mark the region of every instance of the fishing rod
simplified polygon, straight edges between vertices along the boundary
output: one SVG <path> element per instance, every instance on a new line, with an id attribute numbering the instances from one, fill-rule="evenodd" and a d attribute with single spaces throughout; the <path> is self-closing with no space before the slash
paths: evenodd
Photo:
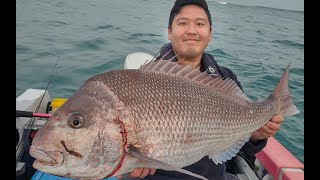
<path id="1" fill-rule="evenodd" d="M 30 111 L 26 111 L 16 110 L 16 117 L 34 117 L 49 118 L 51 115 L 52 114 L 40 113 Z"/>
<path id="2" fill-rule="evenodd" d="M 35 118 L 33 116 L 31 120 L 28 124 L 27 127 L 23 132 L 21 140 L 20 140 L 16 146 L 16 154 L 21 147 L 22 144 L 22 149 L 27 148 L 28 148 L 27 137 L 29 136 L 31 127 L 34 123 Z M 40 104 L 41 104 L 44 97 L 48 89 L 52 82 L 58 71 L 56 68 L 58 64 L 58 62 L 60 58 L 60 56 L 58 56 L 54 67 L 49 78 L 47 85 L 43 94 L 37 107 L 35 111 L 36 114 L 39 109 L 40 109 Z M 18 158 L 16 156 L 16 165 L 21 158 L 23 154 L 24 150 L 23 150 L 19 153 Z M 33 111 L 32 114 L 30 115 L 33 115 Z M 59 68 L 61 68 L 60 66 Z M 19 115 L 19 112 L 18 113 Z"/>

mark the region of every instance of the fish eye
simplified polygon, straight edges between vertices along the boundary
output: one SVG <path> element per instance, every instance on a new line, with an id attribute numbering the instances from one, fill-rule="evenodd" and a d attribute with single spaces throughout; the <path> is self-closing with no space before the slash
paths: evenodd
<path id="1" fill-rule="evenodd" d="M 84 118 L 80 115 L 77 113 L 72 113 L 68 118 L 68 123 L 69 127 L 77 129 L 82 127 L 84 123 Z"/>

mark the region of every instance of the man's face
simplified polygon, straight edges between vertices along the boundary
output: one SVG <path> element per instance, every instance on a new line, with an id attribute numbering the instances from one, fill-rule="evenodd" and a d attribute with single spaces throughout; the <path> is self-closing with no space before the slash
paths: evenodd
<path id="1" fill-rule="evenodd" d="M 171 27 L 168 28 L 168 39 L 171 40 L 172 46 L 175 53 L 180 55 L 177 57 L 184 57 L 188 59 L 191 58 L 200 57 L 207 46 L 212 37 L 210 28 L 210 24 L 207 15 L 204 10 L 204 9 L 198 6 L 194 5 L 185 5 L 180 9 L 180 13 L 175 16 Z"/>

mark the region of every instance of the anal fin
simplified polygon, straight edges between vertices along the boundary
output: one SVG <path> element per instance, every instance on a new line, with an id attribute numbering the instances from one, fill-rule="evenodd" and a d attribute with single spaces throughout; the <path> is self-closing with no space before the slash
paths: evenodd
<path id="1" fill-rule="evenodd" d="M 200 179 L 207 180 L 209 180 L 208 179 L 204 177 L 194 173 L 181 168 L 175 167 L 175 166 L 158 160 L 153 158 L 148 157 L 140 153 L 135 147 L 129 146 L 129 150 L 127 153 L 139 159 L 143 160 L 147 162 L 155 165 L 161 169 L 168 171 L 175 171 L 192 176 Z"/>
<path id="2" fill-rule="evenodd" d="M 211 158 L 215 164 L 221 164 L 226 161 L 229 160 L 237 155 L 237 154 L 243 146 L 244 144 L 250 140 L 251 134 L 249 134 L 245 136 L 239 141 L 227 149 L 223 151 L 213 155 L 209 155 L 209 158 Z"/>

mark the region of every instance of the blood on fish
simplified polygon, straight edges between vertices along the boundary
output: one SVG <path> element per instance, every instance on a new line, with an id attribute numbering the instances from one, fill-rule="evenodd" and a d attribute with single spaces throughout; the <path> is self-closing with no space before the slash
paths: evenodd
<path id="1" fill-rule="evenodd" d="M 61 142 L 65 149 L 68 153 L 77 157 L 83 158 L 81 157 L 83 157 L 80 153 L 70 150 L 69 151 L 65 144 L 65 142 L 63 139 Z"/>

